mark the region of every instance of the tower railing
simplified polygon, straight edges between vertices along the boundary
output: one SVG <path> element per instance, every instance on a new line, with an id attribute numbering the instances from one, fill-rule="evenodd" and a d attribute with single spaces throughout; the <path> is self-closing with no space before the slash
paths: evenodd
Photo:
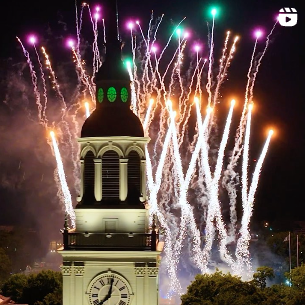
<path id="1" fill-rule="evenodd" d="M 63 238 L 64 250 L 102 250 L 106 251 L 109 250 L 152 251 L 156 251 L 156 246 L 158 235 L 156 231 L 152 231 L 151 233 L 108 233 L 92 232 L 94 233 L 86 232 L 69 232 L 66 228 L 63 232 Z"/>

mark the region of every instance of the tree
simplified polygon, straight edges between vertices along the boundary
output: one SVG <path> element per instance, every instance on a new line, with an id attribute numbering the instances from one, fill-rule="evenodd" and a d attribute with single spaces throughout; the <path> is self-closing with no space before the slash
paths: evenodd
<path id="1" fill-rule="evenodd" d="M 243 282 L 239 277 L 229 274 L 225 274 L 220 271 L 217 271 L 213 274 L 196 275 L 195 279 L 187 289 L 187 293 L 181 297 L 182 305 L 240 305 L 263 304 L 264 297 L 252 282 Z"/>
<path id="2" fill-rule="evenodd" d="M 289 272 L 285 273 L 285 276 L 289 279 L 291 280 L 292 287 L 303 290 L 305 289 L 305 265 L 302 264 L 300 267 L 297 267 L 291 270 L 291 274 L 290 276 Z"/>
<path id="3" fill-rule="evenodd" d="M 62 289 L 57 289 L 52 293 L 50 293 L 45 296 L 42 302 L 38 301 L 34 303 L 36 304 L 33 305 L 62 305 Z"/>
<path id="4" fill-rule="evenodd" d="M 295 288 L 283 285 L 274 285 L 270 287 L 263 290 L 265 294 L 268 301 L 273 301 L 273 303 L 269 303 L 272 305 L 274 304 L 277 305 L 281 304 L 286 305 L 304 305 L 305 303 L 305 296 L 303 291 L 296 289 Z"/>
<path id="5" fill-rule="evenodd" d="M 253 274 L 253 282 L 258 288 L 262 289 L 266 288 L 267 284 L 267 279 L 272 279 L 275 277 L 274 272 L 275 271 L 271 268 L 266 266 L 262 266 L 257 268 L 257 272 Z"/>
<path id="6" fill-rule="evenodd" d="M 2 287 L 2 292 L 5 296 L 9 296 L 13 300 L 16 302 L 20 302 L 22 299 L 23 293 L 23 289 L 26 287 L 27 283 L 27 276 L 23 274 L 14 274 L 6 281 Z"/>
<path id="7" fill-rule="evenodd" d="M 0 285 L 6 280 L 7 280 L 10 275 L 11 270 L 12 266 L 11 261 L 8 256 L 4 250 L 5 249 L 0 248 Z"/>
<path id="8" fill-rule="evenodd" d="M 27 276 L 23 274 L 17 274 L 10 277 L 8 281 L 3 284 L 2 290 L 3 294 L 11 297 L 14 301 L 22 303 L 26 303 L 30 305 L 58 305 L 62 304 L 62 276 L 60 272 L 50 271 L 52 270 L 45 270 L 47 271 L 42 271 L 36 274 L 31 274 Z"/>
<path id="9" fill-rule="evenodd" d="M 238 277 L 227 274 L 217 271 L 213 274 L 196 275 L 195 279 L 187 289 L 187 292 L 181 297 L 182 305 L 258 305 L 305 305 L 305 290 L 303 285 L 305 276 L 301 275 L 301 271 L 305 271 L 305 266 L 303 270 L 295 270 L 295 275 L 299 274 L 300 278 L 296 276 L 295 286 L 299 283 L 296 287 L 291 287 L 283 285 L 273 285 L 270 287 L 265 287 L 265 282 L 268 277 L 272 277 L 273 272 L 272 268 L 266 267 L 258 268 L 256 277 L 257 281 L 244 282 Z"/>

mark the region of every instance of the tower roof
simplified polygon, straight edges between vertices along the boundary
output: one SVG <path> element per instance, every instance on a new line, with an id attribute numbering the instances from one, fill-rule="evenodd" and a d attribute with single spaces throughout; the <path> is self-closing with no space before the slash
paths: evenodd
<path id="1" fill-rule="evenodd" d="M 110 107 L 104 111 L 99 111 L 95 110 L 85 122 L 83 125 L 81 133 L 81 137 L 97 137 L 120 136 L 125 136 L 144 137 L 143 127 L 138 117 L 129 109 L 129 111 L 120 110 L 119 107 Z"/>
<path id="2" fill-rule="evenodd" d="M 118 136 L 128 136 L 143 137 L 144 133 L 142 125 L 138 117 L 130 110 L 131 100 L 131 95 L 130 80 L 127 69 L 123 66 L 121 50 L 122 45 L 117 30 L 116 0 L 107 0 L 103 9 L 105 15 L 106 37 L 106 53 L 105 60 L 98 71 L 95 76 L 96 90 L 96 108 L 84 123 L 81 132 L 81 137 L 95 137 Z"/>

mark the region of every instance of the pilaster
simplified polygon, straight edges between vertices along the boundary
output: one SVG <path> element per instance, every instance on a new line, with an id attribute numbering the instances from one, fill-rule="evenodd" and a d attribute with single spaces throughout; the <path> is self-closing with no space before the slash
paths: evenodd
<path id="1" fill-rule="evenodd" d="M 61 270 L 63 277 L 63 286 L 65 290 L 64 289 L 63 298 L 63 304 L 68 305 L 73 304 L 74 300 L 73 278 L 72 271 L 72 266 L 67 266 L 63 265 L 62 267 L 61 265 Z"/>
<path id="2" fill-rule="evenodd" d="M 127 171 L 128 169 L 127 167 L 128 163 L 128 159 L 120 159 L 120 178 L 119 180 L 120 184 L 119 191 L 119 195 L 120 201 L 125 201 L 127 197 L 128 189 Z"/>
<path id="3" fill-rule="evenodd" d="M 84 291 L 83 282 L 84 270 L 84 265 L 74 265 L 73 270 L 75 281 L 74 293 L 75 297 L 74 304 L 77 305 L 82 305 L 83 303 L 82 301 L 84 296 L 83 291 Z M 76 264 L 78 264 L 78 262 L 73 263 Z"/>
<path id="4" fill-rule="evenodd" d="M 94 169 L 95 173 L 94 186 L 94 193 L 96 201 L 101 201 L 102 199 L 102 160 L 98 158 L 99 159 L 94 159 Z"/>
<path id="5" fill-rule="evenodd" d="M 141 180 L 141 192 L 142 196 L 141 201 L 144 202 L 145 202 L 147 198 L 146 189 L 146 160 L 141 160 L 141 169 L 140 174 Z"/>
<path id="6" fill-rule="evenodd" d="M 84 192 L 84 159 L 81 159 L 80 162 L 80 193 L 78 197 L 77 196 L 77 201 L 80 202 L 82 200 Z"/>
<path id="7" fill-rule="evenodd" d="M 136 283 L 136 304 L 144 304 L 144 300 L 145 296 L 144 293 L 145 289 L 144 284 L 146 272 L 146 267 L 144 266 L 140 267 L 135 267 Z"/>
<path id="8" fill-rule="evenodd" d="M 148 282 L 149 290 L 149 299 L 152 305 L 153 304 L 158 304 L 158 282 L 157 284 L 158 278 L 158 267 L 147 267 Z"/>

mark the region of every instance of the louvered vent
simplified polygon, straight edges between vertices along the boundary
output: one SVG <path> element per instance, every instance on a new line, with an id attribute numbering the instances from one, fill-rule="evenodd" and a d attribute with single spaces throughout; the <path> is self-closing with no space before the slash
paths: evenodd
<path id="1" fill-rule="evenodd" d="M 106 200 L 119 199 L 119 157 L 117 153 L 113 151 L 110 150 L 103 154 L 102 159 L 102 194 L 103 200 Z"/>
<path id="2" fill-rule="evenodd" d="M 95 201 L 94 194 L 94 154 L 90 151 L 85 155 L 84 162 L 84 202 L 85 204 L 89 204 Z"/>
<path id="3" fill-rule="evenodd" d="M 128 156 L 128 199 L 134 201 L 133 203 L 137 203 L 139 200 L 140 195 L 141 197 L 140 190 L 141 177 L 140 170 L 140 158 L 137 152 L 133 151 L 131 151 Z"/>

